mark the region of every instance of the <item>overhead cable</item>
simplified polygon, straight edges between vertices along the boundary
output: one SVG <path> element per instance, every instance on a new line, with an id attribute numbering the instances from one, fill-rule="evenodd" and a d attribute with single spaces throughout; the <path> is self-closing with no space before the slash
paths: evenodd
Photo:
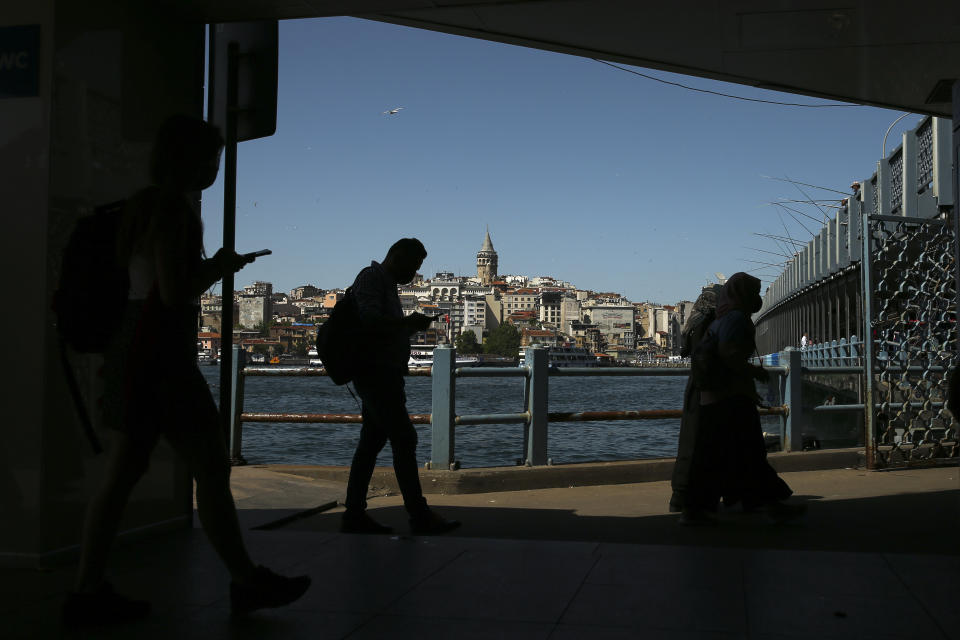
<path id="1" fill-rule="evenodd" d="M 667 80 L 633 70 L 601 59 L 593 58 L 594 61 L 644 78 L 665 84 L 678 87 L 692 91 L 714 95 L 745 101 L 785 106 L 812 108 L 847 107 L 860 107 L 864 105 L 840 103 L 814 104 L 792 103 L 733 95 L 721 92 L 698 88 Z"/>

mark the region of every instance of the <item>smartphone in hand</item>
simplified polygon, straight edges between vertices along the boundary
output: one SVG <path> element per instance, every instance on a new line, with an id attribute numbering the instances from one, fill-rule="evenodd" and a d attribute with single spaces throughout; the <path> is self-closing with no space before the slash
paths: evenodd
<path id="1" fill-rule="evenodd" d="M 244 257 L 255 258 L 272 254 L 272 251 L 269 249 L 264 249 L 252 252 L 244 254 Z"/>

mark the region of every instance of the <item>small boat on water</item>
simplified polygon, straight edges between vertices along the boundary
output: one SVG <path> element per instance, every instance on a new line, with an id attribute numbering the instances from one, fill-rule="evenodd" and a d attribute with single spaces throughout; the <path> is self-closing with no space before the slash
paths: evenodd
<path id="1" fill-rule="evenodd" d="M 308 366 L 322 366 L 322 362 L 320 358 L 317 350 L 315 346 L 313 346 L 307 351 Z"/>

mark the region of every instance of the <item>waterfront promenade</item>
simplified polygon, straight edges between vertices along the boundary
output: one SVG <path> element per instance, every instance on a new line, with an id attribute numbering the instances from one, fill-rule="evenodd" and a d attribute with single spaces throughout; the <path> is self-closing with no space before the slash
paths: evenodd
<path id="1" fill-rule="evenodd" d="M 345 486 L 335 479 L 319 479 L 284 467 L 235 467 L 232 484 L 255 559 L 289 573 L 309 572 L 315 581 L 305 597 L 293 606 L 237 619 L 228 615 L 227 577 L 198 528 L 120 545 L 113 560 L 115 583 L 125 592 L 151 598 L 156 610 L 150 620 L 118 629 L 66 637 L 115 638 L 552 638 L 734 639 L 865 638 L 960 639 L 960 489 L 960 468 L 950 467 L 869 472 L 857 467 L 783 472 L 799 500 L 810 505 L 805 519 L 790 525 L 774 525 L 761 516 L 724 513 L 720 527 L 683 529 L 666 509 L 670 486 L 666 480 L 580 486 L 565 474 L 563 486 L 505 491 L 429 495 L 430 503 L 465 525 L 445 538 L 409 537 L 399 496 L 383 494 L 369 499 L 373 515 L 398 530 L 394 537 L 337 534 L 340 507 L 310 513 L 342 498 Z M 44 570 L 3 570 L 2 637 L 62 637 L 55 616 L 70 579 L 71 565 Z"/>

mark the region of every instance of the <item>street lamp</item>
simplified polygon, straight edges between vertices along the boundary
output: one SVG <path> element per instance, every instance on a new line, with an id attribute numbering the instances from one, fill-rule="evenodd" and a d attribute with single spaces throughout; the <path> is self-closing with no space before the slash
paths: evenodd
<path id="1" fill-rule="evenodd" d="M 908 112 L 903 114 L 894 121 L 888 128 L 884 136 L 882 146 L 882 153 L 881 158 L 885 158 L 886 156 L 885 148 L 887 136 L 895 125 L 901 120 L 907 116 L 912 114 Z"/>

